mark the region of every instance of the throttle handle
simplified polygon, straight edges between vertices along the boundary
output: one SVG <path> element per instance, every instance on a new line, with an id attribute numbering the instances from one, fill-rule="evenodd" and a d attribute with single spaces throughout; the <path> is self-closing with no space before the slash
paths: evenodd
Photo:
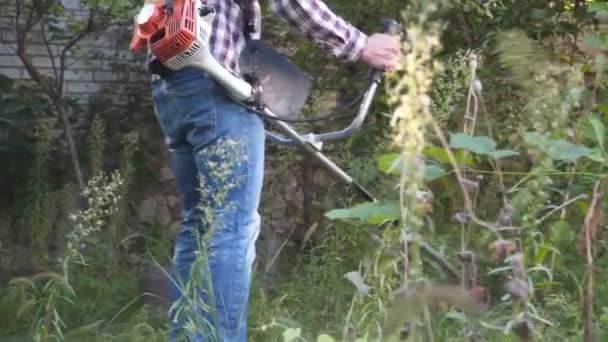
<path id="1" fill-rule="evenodd" d="M 393 36 L 399 36 L 401 33 L 401 26 L 399 22 L 393 19 L 384 19 L 383 22 L 383 28 L 382 33 L 387 34 Z M 382 70 L 373 69 L 370 76 L 372 82 L 380 82 L 385 72 Z"/>

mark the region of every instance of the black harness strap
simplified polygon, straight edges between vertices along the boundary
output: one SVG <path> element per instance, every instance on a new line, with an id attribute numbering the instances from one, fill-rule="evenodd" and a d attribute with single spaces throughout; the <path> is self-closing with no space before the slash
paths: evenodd
<path id="1" fill-rule="evenodd" d="M 253 10 L 254 0 L 235 0 L 235 1 L 241 10 L 243 19 L 243 32 L 246 39 L 248 42 L 251 38 L 251 34 L 255 31 L 255 24 L 253 14 Z"/>

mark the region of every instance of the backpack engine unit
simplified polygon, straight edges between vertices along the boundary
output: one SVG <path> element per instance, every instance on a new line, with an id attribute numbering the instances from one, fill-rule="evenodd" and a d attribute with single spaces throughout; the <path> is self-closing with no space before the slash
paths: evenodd
<path id="1" fill-rule="evenodd" d="M 187 67 L 195 67 L 203 70 L 222 85 L 238 102 L 245 102 L 253 96 L 253 90 L 250 84 L 234 75 L 221 65 L 217 61 L 211 53 L 209 45 L 210 34 L 215 13 L 215 8 L 200 0 L 175 0 L 172 5 L 171 16 L 164 3 L 145 4 L 135 18 L 134 35 L 130 46 L 132 51 L 139 51 L 147 45 L 154 56 L 166 67 L 174 71 Z"/>

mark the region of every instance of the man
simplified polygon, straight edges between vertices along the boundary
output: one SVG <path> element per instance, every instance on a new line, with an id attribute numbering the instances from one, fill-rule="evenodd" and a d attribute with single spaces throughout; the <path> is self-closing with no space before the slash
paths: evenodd
<path id="1" fill-rule="evenodd" d="M 210 341 L 209 330 L 219 341 L 246 341 L 246 322 L 251 270 L 255 255 L 255 241 L 259 233 L 260 219 L 257 211 L 262 187 L 264 152 L 264 126 L 261 118 L 233 101 L 221 87 L 200 70 L 187 68 L 164 75 L 152 85 L 156 114 L 163 131 L 171 155 L 181 201 L 183 220 L 181 229 L 177 237 L 174 256 L 175 282 L 172 297 L 174 304 L 171 311 L 171 336 L 186 335 L 191 341 Z M 272 11 L 284 19 L 292 26 L 336 56 L 351 62 L 362 61 L 378 69 L 390 69 L 397 65 L 400 49 L 399 38 L 381 34 L 366 35 L 336 15 L 320 0 L 268 0 Z M 259 39 L 261 29 L 261 12 L 258 0 L 207 0 L 208 4 L 215 7 L 216 12 L 210 44 L 214 56 L 224 66 L 235 73 L 239 74 L 238 57 L 248 38 Z"/>

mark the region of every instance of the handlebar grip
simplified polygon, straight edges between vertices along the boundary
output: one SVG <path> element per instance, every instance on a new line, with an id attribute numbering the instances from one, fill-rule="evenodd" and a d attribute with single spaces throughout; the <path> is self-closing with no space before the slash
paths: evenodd
<path id="1" fill-rule="evenodd" d="M 393 19 L 387 19 L 383 20 L 383 33 L 388 35 L 395 36 L 399 35 L 401 32 L 401 26 L 399 22 Z"/>
<path id="2" fill-rule="evenodd" d="M 384 19 L 383 22 L 383 28 L 382 33 L 387 34 L 392 36 L 396 36 L 400 35 L 401 31 L 401 26 L 399 22 L 393 19 Z M 370 76 L 372 82 L 379 82 L 384 75 L 384 71 L 375 69 L 373 69 Z"/>

